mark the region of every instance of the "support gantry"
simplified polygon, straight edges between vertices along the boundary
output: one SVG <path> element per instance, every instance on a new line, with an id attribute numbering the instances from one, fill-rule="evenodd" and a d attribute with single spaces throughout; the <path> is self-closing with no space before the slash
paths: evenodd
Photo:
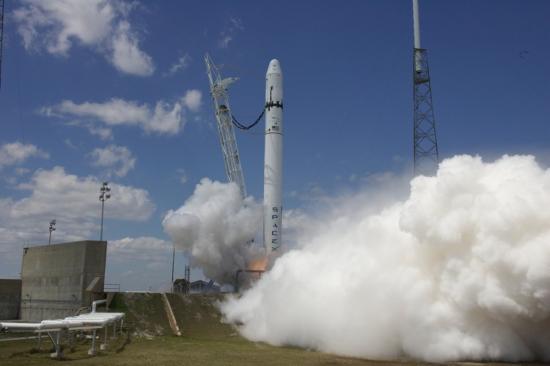
<path id="1" fill-rule="evenodd" d="M 230 109 L 228 89 L 229 85 L 238 80 L 238 78 L 231 77 L 222 79 L 219 70 L 207 53 L 204 57 L 210 84 L 210 90 L 213 102 L 223 156 L 226 173 L 229 181 L 237 184 L 240 190 L 242 198 L 246 197 L 246 187 L 234 130 L 233 125 L 233 116 Z"/>
<path id="2" fill-rule="evenodd" d="M 414 175 L 435 175 L 439 162 L 439 153 L 432 97 L 432 93 L 427 50 L 421 47 L 418 4 L 418 0 L 413 0 L 414 45 L 413 54 L 413 151 Z"/>

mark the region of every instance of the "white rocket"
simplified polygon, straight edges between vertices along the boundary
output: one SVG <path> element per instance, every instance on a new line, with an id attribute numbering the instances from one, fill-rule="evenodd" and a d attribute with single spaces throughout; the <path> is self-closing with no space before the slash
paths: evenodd
<path id="1" fill-rule="evenodd" d="M 280 247 L 282 238 L 282 170 L 283 148 L 283 88 L 282 71 L 278 60 L 274 59 L 270 61 L 266 75 L 265 134 L 264 179 L 264 243 L 267 254 Z"/>

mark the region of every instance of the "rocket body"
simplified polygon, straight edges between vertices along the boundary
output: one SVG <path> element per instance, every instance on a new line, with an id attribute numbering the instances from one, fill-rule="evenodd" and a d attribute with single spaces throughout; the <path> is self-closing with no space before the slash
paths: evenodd
<path id="1" fill-rule="evenodd" d="M 265 133 L 264 178 L 264 244 L 268 255 L 272 250 L 276 250 L 281 246 L 282 234 L 282 170 L 283 148 L 283 86 L 282 71 L 278 60 L 273 59 L 269 64 L 266 76 Z"/>

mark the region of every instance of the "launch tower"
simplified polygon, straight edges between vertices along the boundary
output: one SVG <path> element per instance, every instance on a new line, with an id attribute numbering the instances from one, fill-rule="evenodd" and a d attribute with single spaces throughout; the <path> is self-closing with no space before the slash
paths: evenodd
<path id="1" fill-rule="evenodd" d="M 228 86 L 239 79 L 232 77 L 222 79 L 219 70 L 213 62 L 210 56 L 207 53 L 204 57 L 210 84 L 210 90 L 212 97 L 224 161 L 226 173 L 229 181 L 237 184 L 240 190 L 242 198 L 246 198 L 246 188 L 233 126 L 233 119 L 229 103 Z"/>
<path id="2" fill-rule="evenodd" d="M 414 101 L 413 114 L 414 125 L 413 134 L 414 175 L 433 175 L 437 170 L 439 159 L 435 120 L 433 108 L 432 95 L 428 61 L 428 53 L 426 49 L 421 48 L 420 35 L 418 0 L 413 0 L 414 45 L 413 56 L 413 97 Z"/>
<path id="3" fill-rule="evenodd" d="M 2 58 L 3 42 L 3 38 L 4 18 L 4 0 L 0 0 L 0 88 L 2 79 L 1 77 L 2 63 Z"/>

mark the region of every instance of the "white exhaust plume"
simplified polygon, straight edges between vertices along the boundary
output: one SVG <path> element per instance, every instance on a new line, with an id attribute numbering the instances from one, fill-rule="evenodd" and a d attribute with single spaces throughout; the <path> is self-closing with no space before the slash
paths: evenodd
<path id="1" fill-rule="evenodd" d="M 405 201 L 393 204 L 376 214 L 372 214 L 367 200 L 359 210 L 357 199 L 336 209 L 338 215 L 320 223 L 305 242 L 280 257 L 269 272 L 241 297 L 233 297 L 220 306 L 227 320 L 239 324 L 240 332 L 249 339 L 277 345 L 292 345 L 345 355 L 379 359 L 413 358 L 430 361 L 477 360 L 550 360 L 550 171 L 540 167 L 532 156 L 506 156 L 487 164 L 478 157 L 458 156 L 442 162 L 436 177 L 417 177 L 411 183 L 410 196 Z"/>
<path id="2" fill-rule="evenodd" d="M 205 275 L 221 284 L 233 284 L 236 270 L 246 268 L 247 261 L 256 257 L 256 249 L 248 243 L 257 233 L 261 226 L 262 206 L 254 201 L 252 196 L 242 200 L 238 185 L 234 183 L 222 183 L 203 178 L 196 187 L 192 196 L 176 211 L 169 211 L 163 221 L 164 230 L 170 235 L 177 248 L 182 250 L 189 255 L 191 265 L 202 268 Z"/>

